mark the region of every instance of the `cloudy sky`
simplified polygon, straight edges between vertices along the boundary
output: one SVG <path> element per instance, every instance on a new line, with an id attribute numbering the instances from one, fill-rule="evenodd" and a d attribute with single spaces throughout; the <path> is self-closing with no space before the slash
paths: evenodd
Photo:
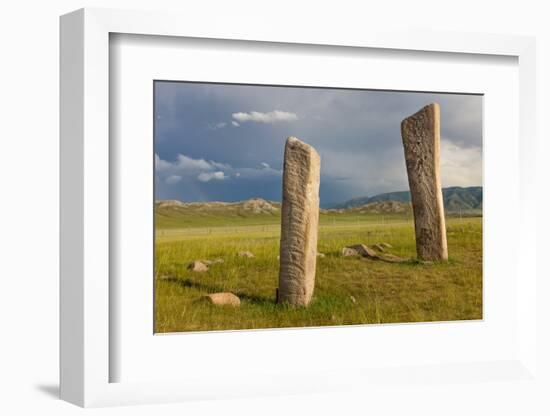
<path id="1" fill-rule="evenodd" d="M 256 197 L 280 201 L 284 144 L 287 136 L 295 136 L 314 146 L 321 156 L 321 205 L 326 206 L 360 196 L 371 196 L 379 193 L 407 190 L 408 186 L 400 130 L 400 121 L 431 102 L 438 102 L 441 108 L 442 186 L 473 186 L 482 184 L 482 96 L 468 95 L 352 90 L 190 83 L 157 81 L 155 87 L 155 185 L 156 199 L 178 199 L 184 201 L 235 201 Z"/>

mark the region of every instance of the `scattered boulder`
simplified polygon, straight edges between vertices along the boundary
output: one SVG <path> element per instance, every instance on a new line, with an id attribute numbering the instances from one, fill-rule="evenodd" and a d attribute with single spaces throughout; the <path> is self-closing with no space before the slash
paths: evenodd
<path id="1" fill-rule="evenodd" d="M 254 254 L 252 252 L 248 251 L 241 251 L 236 254 L 240 257 L 253 258 L 254 256 Z"/>
<path id="2" fill-rule="evenodd" d="M 218 293 L 214 293 L 210 294 L 204 296 L 204 299 L 214 305 L 221 306 L 226 306 L 239 307 L 241 303 L 239 297 L 230 292 L 222 292 Z"/>
<path id="3" fill-rule="evenodd" d="M 407 259 L 383 252 L 378 252 L 373 249 L 377 245 L 370 247 L 363 244 L 357 244 L 355 245 L 343 247 L 342 256 L 349 256 L 360 255 L 363 257 L 374 260 L 379 260 L 392 263 L 400 263 L 408 261 Z"/>
<path id="4" fill-rule="evenodd" d="M 370 246 L 374 249 L 380 252 L 386 252 L 386 248 L 384 247 L 380 244 L 373 244 L 375 245 Z"/>
<path id="5" fill-rule="evenodd" d="M 344 247 L 342 250 L 342 256 L 346 257 L 351 256 L 355 256 L 359 254 L 356 250 L 349 247 Z"/>
<path id="6" fill-rule="evenodd" d="M 364 257 L 373 258 L 377 258 L 378 254 L 371 248 L 363 244 L 356 244 L 358 245 L 348 246 L 345 248 L 355 250 L 358 254 Z"/>
<path id="7" fill-rule="evenodd" d="M 204 262 L 197 260 L 189 264 L 187 268 L 188 270 L 198 272 L 204 272 L 208 271 L 208 267 Z"/>

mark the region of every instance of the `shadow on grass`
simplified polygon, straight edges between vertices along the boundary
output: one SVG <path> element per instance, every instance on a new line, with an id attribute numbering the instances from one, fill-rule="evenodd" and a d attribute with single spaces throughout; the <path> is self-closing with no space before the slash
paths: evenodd
<path id="1" fill-rule="evenodd" d="M 196 282 L 192 280 L 187 278 L 183 279 L 172 277 L 163 279 L 164 281 L 174 283 L 179 285 L 185 288 L 191 288 L 199 290 L 208 293 L 225 292 L 223 291 L 227 291 L 223 288 L 214 284 L 207 284 Z M 275 304 L 275 299 L 262 296 L 254 295 L 250 295 L 242 291 L 235 291 L 231 293 L 233 293 L 241 299 L 246 300 L 252 303 L 261 304 Z"/>

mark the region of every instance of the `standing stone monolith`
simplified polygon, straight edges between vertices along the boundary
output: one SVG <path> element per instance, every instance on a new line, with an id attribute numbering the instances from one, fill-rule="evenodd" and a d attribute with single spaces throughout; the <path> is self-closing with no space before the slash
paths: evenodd
<path id="1" fill-rule="evenodd" d="M 407 170 L 415 223 L 416 246 L 418 258 L 422 260 L 447 260 L 448 256 L 444 210 L 440 176 L 440 108 L 436 102 L 426 106 L 416 113 L 402 121 L 401 128 Z"/>
<path id="2" fill-rule="evenodd" d="M 277 293 L 277 303 L 289 303 L 294 306 L 306 306 L 310 303 L 314 290 L 317 255 L 317 244 L 319 213 L 320 157 L 313 147 L 293 137 L 289 137 L 286 142 L 284 157 L 283 190 L 281 217 L 280 261 L 279 278 L 279 287 Z"/>

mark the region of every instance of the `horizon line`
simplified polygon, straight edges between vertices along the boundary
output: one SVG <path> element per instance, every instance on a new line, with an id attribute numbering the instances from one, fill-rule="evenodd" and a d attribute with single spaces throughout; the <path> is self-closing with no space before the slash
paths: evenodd
<path id="1" fill-rule="evenodd" d="M 199 200 L 187 201 L 175 198 L 155 199 L 154 202 L 155 204 L 160 202 L 171 201 L 177 201 L 183 203 L 237 203 L 256 199 L 260 199 L 269 202 L 281 203 L 280 200 L 267 199 L 259 196 L 255 196 L 244 199 L 234 200 Z M 410 190 L 403 190 L 399 191 L 393 191 L 378 193 L 371 196 L 367 195 L 358 196 L 350 198 L 340 202 L 330 202 L 319 205 L 334 204 L 339 204 L 363 198 L 371 198 L 387 194 L 409 192 L 410 194 Z M 474 185 L 462 186 L 453 185 L 449 186 L 443 187 L 441 189 L 459 188 L 463 189 L 472 188 L 483 188 L 483 185 Z"/>

